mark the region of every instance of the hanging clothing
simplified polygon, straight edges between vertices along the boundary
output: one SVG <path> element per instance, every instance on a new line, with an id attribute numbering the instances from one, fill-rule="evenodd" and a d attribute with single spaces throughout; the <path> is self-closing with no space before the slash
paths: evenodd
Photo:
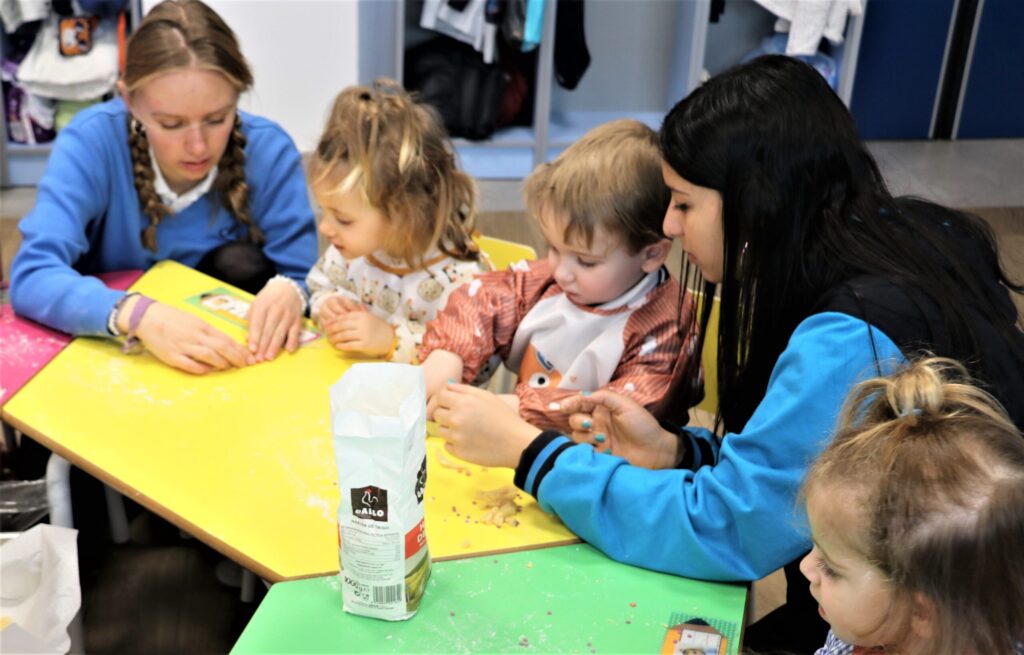
<path id="1" fill-rule="evenodd" d="M 29 94 L 17 80 L 18 63 L 5 59 L 0 66 L 0 78 L 3 82 L 4 109 L 7 120 L 7 140 L 12 143 L 31 144 L 50 142 L 56 137 L 55 121 L 56 101 Z"/>
<path id="2" fill-rule="evenodd" d="M 545 0 L 527 0 L 527 5 L 522 48 L 522 52 L 528 52 L 536 48 L 541 41 L 543 28 L 544 4 Z"/>
<path id="3" fill-rule="evenodd" d="M 73 56 L 61 56 L 60 16 L 54 14 L 47 19 L 40 30 L 35 41 L 19 67 L 18 76 L 21 83 L 29 93 L 43 97 L 70 100 L 90 100 L 112 91 L 118 77 L 118 56 L 117 23 L 115 19 L 104 19 L 96 21 L 91 36 L 91 47 L 87 53 Z"/>
<path id="4" fill-rule="evenodd" d="M 785 55 L 813 55 L 818 51 L 820 42 L 823 37 L 835 44 L 843 43 L 847 14 L 856 16 L 863 14 L 863 0 L 755 0 L 761 5 L 779 18 L 775 26 L 776 32 L 789 32 Z"/>
<path id="5" fill-rule="evenodd" d="M 50 3 L 38 0 L 0 0 L 0 19 L 3 23 L 4 30 L 8 35 L 18 29 L 22 24 L 45 19 L 50 13 Z"/>
<path id="6" fill-rule="evenodd" d="M 591 57 L 586 43 L 584 27 L 584 0 L 561 0 L 558 4 L 556 17 L 554 55 L 554 70 L 556 79 L 560 86 L 568 90 L 574 90 L 590 65 Z"/>
<path id="7" fill-rule="evenodd" d="M 421 15 L 420 26 L 440 33 L 472 46 L 476 50 L 482 54 L 484 62 L 489 64 L 494 62 L 498 12 L 493 0 L 425 0 Z"/>

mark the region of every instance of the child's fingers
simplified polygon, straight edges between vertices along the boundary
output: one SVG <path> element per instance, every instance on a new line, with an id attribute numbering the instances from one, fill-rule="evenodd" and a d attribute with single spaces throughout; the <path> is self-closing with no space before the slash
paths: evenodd
<path id="1" fill-rule="evenodd" d="M 436 404 L 433 415 L 433 419 L 437 424 L 439 428 L 439 434 L 441 428 L 448 430 L 449 426 L 449 421 L 451 417 L 451 410 L 447 407 Z"/>
<path id="2" fill-rule="evenodd" d="M 593 412 L 596 406 L 590 399 L 590 396 L 575 395 L 562 399 L 559 404 L 560 411 L 564 414 L 589 414 Z"/>
<path id="3" fill-rule="evenodd" d="M 338 303 L 342 311 L 346 312 L 350 312 L 357 311 L 364 309 L 362 305 L 348 298 L 342 297 L 338 297 Z"/>
<path id="4" fill-rule="evenodd" d="M 453 399 L 459 395 L 481 398 L 492 397 L 496 395 L 493 392 L 467 384 L 457 383 L 447 383 L 443 389 L 450 391 L 453 395 Z"/>
<path id="5" fill-rule="evenodd" d="M 636 403 L 629 398 L 608 390 L 599 390 L 589 394 L 570 397 L 561 402 L 561 412 L 570 414 L 579 413 L 588 413 L 592 414 L 599 408 L 604 408 L 612 414 L 619 414 L 635 407 Z"/>

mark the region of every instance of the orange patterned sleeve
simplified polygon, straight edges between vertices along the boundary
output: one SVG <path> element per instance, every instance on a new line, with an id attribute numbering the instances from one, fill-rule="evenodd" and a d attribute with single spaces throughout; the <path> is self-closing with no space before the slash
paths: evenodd
<path id="1" fill-rule="evenodd" d="M 428 326 L 419 350 L 421 362 L 434 350 L 445 350 L 460 356 L 464 363 L 462 382 L 471 383 L 490 358 L 495 354 L 505 360 L 521 319 L 554 284 L 546 262 L 534 261 L 502 271 L 481 274 L 452 293 L 444 309 Z"/>

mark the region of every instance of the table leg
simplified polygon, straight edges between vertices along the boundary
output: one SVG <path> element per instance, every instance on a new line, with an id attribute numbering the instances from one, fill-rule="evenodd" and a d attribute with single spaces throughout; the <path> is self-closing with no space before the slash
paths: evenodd
<path id="1" fill-rule="evenodd" d="M 47 489 L 47 496 L 50 508 L 50 524 L 63 527 L 74 528 L 73 521 L 72 503 L 70 489 L 70 473 L 71 465 L 69 461 L 56 454 L 51 454 L 48 460 L 46 471 Z"/>

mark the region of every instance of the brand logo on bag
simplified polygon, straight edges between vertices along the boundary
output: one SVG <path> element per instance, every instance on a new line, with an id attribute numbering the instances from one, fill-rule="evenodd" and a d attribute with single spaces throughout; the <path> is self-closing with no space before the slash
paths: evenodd
<path id="1" fill-rule="evenodd" d="M 359 488 L 351 488 L 351 498 L 354 516 L 361 518 L 384 522 L 388 521 L 387 489 L 370 486 Z"/>
<path id="2" fill-rule="evenodd" d="M 427 479 L 427 464 L 426 457 L 424 456 L 417 478 L 415 486 L 415 493 L 418 503 L 422 503 L 424 495 L 424 489 Z"/>

